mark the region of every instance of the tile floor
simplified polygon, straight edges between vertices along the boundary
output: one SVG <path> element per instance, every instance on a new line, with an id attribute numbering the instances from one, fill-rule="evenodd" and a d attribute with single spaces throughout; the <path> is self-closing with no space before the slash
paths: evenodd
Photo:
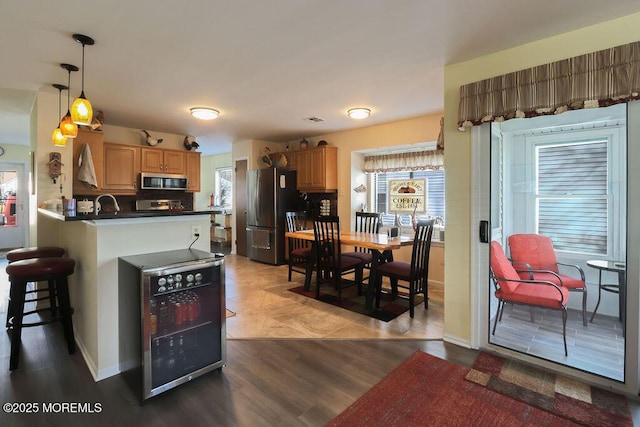
<path id="1" fill-rule="evenodd" d="M 294 272 L 291 283 L 287 281 L 288 269 L 286 265 L 276 266 L 259 263 L 242 256 L 226 255 L 226 307 L 237 314 L 227 319 L 227 334 L 229 339 L 262 338 L 311 338 L 362 339 L 376 338 L 391 339 L 443 339 L 443 286 L 431 286 L 429 290 L 429 308 L 425 311 L 423 305 L 416 306 L 415 317 L 411 319 L 408 311 L 389 322 L 381 321 L 290 292 L 289 289 L 303 284 L 304 276 Z"/>

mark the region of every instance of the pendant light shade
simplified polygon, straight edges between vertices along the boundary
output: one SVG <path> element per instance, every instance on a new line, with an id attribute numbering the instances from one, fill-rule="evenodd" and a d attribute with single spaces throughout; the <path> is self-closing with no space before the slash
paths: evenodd
<path id="1" fill-rule="evenodd" d="M 77 124 L 73 123 L 70 112 L 68 110 L 66 114 L 62 119 L 59 126 L 61 130 L 62 135 L 68 138 L 72 138 L 72 139 L 76 137 L 78 133 L 78 129 Z"/>
<path id="2" fill-rule="evenodd" d="M 90 126 L 93 118 L 93 111 L 92 106 L 88 99 L 85 97 L 84 88 L 85 55 L 84 52 L 85 45 L 92 45 L 96 42 L 92 38 L 81 34 L 74 34 L 72 39 L 82 44 L 82 87 L 80 96 L 75 100 L 71 108 L 71 118 L 75 124 L 80 125 Z"/>
<path id="3" fill-rule="evenodd" d="M 64 63 L 60 66 L 68 71 L 68 85 L 67 89 L 68 93 L 68 110 L 65 116 L 62 118 L 59 126 L 61 130 L 63 136 L 70 138 L 74 138 L 77 136 L 78 130 L 77 124 L 74 123 L 69 109 L 69 104 L 70 100 L 69 95 L 70 89 L 70 78 L 71 72 L 75 72 L 78 71 L 78 67 L 74 65 Z"/>
<path id="4" fill-rule="evenodd" d="M 59 123 L 58 126 L 53 132 L 52 135 L 52 141 L 54 146 L 65 147 L 67 142 L 67 138 L 62 134 Z M 68 86 L 57 84 L 53 84 L 52 86 L 59 90 L 59 106 L 58 117 L 60 117 L 61 111 L 61 90 L 67 90 Z"/>

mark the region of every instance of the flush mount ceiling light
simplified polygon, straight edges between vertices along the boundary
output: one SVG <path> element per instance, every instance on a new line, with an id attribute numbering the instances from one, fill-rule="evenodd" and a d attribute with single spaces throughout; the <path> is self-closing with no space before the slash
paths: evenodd
<path id="1" fill-rule="evenodd" d="M 67 87 L 68 93 L 68 110 L 66 114 L 62 119 L 59 126 L 61 130 L 63 136 L 70 138 L 76 138 L 78 131 L 78 126 L 73 122 L 69 107 L 70 100 L 69 96 L 70 78 L 71 72 L 75 72 L 79 70 L 77 66 L 63 63 L 59 65 L 68 71 L 68 83 Z"/>
<path id="2" fill-rule="evenodd" d="M 54 146 L 65 147 L 67 142 L 67 138 L 63 135 L 59 123 L 58 126 L 53 132 L 52 135 L 52 141 Z M 59 91 L 59 108 L 58 117 L 60 117 L 61 111 L 61 90 L 68 90 L 68 86 L 57 84 L 51 85 Z"/>
<path id="3" fill-rule="evenodd" d="M 220 115 L 219 111 L 211 108 L 203 107 L 195 107 L 190 109 L 190 112 L 193 117 L 203 120 L 211 120 L 215 119 Z"/>
<path id="4" fill-rule="evenodd" d="M 85 60 L 84 62 L 85 55 L 84 51 L 85 45 L 92 45 L 96 42 L 92 38 L 81 34 L 73 34 L 73 40 L 82 44 L 82 87 L 80 96 L 75 100 L 71 108 L 71 114 L 74 124 L 89 126 L 92 124 L 93 115 L 92 106 L 88 99 L 86 99 L 84 91 L 84 82 Z"/>
<path id="5" fill-rule="evenodd" d="M 371 110 L 367 108 L 355 108 L 347 110 L 348 116 L 353 119 L 364 119 L 369 117 L 371 112 Z"/>

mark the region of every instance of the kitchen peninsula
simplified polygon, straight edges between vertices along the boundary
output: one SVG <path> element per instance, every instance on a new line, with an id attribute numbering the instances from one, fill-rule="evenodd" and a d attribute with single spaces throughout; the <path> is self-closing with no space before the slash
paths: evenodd
<path id="1" fill-rule="evenodd" d="M 137 212 L 110 214 L 66 216 L 61 213 L 45 209 L 38 209 L 40 222 L 51 231 L 48 242 L 38 242 L 39 245 L 54 245 L 64 247 L 67 251 L 68 256 L 76 260 L 75 273 L 68 278 L 72 304 L 75 310 L 73 319 L 76 341 L 96 382 L 120 373 L 118 301 L 118 257 L 190 248 L 210 252 L 210 217 L 215 211 L 183 211 Z M 194 242 L 193 227 L 199 227 L 200 235 Z"/>

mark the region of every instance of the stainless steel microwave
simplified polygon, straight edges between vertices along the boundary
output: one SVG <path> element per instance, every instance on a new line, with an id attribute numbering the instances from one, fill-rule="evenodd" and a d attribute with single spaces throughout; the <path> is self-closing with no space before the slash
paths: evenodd
<path id="1" fill-rule="evenodd" d="M 188 186 L 188 182 L 187 177 L 183 175 L 173 174 L 143 173 L 140 174 L 140 189 L 170 190 L 187 190 Z"/>

